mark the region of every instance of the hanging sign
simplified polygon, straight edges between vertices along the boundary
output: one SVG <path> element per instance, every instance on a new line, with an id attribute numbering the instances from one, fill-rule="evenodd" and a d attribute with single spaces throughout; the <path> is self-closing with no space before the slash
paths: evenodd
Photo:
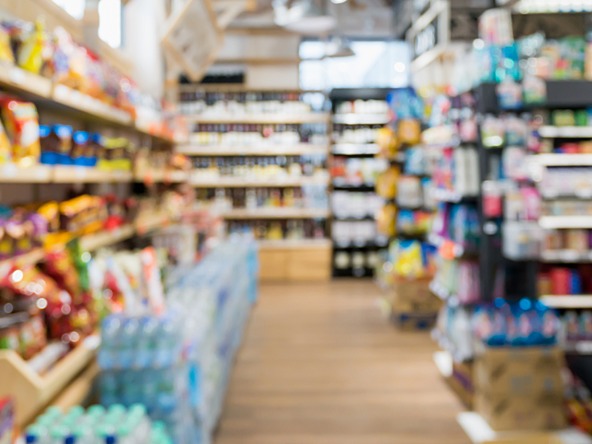
<path id="1" fill-rule="evenodd" d="M 208 67 L 214 63 L 217 54 L 222 45 L 223 33 L 219 25 L 210 0 L 187 0 L 185 4 L 178 10 L 170 20 L 162 42 L 163 49 L 193 82 L 198 82 L 206 72 Z"/>

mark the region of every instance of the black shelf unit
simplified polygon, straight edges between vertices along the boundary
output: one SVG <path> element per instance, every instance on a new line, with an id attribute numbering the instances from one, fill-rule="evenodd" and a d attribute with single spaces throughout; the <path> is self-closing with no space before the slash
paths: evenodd
<path id="1" fill-rule="evenodd" d="M 370 243 L 366 243 L 362 246 L 356 246 L 354 242 L 349 246 L 344 246 L 333 240 L 333 277 L 373 278 L 375 272 L 372 268 L 355 269 L 351 267 L 345 268 L 335 268 L 335 255 L 344 252 L 362 251 L 367 253 L 386 248 L 384 244 L 374 242 Z M 335 115 L 337 108 L 341 102 L 356 100 L 386 100 L 387 96 L 392 90 L 391 88 L 338 88 L 332 90 L 329 95 L 332 106 L 332 114 Z M 370 193 L 375 191 L 374 185 L 365 183 L 365 184 L 350 185 L 331 182 L 331 191 L 362 192 Z M 347 154 L 333 153 L 333 149 L 331 149 L 331 161 L 334 157 L 361 158 L 368 158 L 375 157 L 375 153 L 361 152 L 348 152 Z M 333 216 L 333 220 L 339 221 L 343 220 L 354 221 L 375 220 L 372 218 L 366 218 L 362 219 L 350 218 L 343 219 L 338 217 Z M 377 125 L 370 123 L 360 123 L 346 124 L 349 126 L 354 126 Z M 362 147 L 367 144 L 356 144 Z M 339 145 L 339 143 L 333 143 Z"/>

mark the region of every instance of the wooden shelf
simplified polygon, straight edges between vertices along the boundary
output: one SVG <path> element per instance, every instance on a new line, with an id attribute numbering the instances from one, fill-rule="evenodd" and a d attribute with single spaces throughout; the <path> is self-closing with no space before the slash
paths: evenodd
<path id="1" fill-rule="evenodd" d="M 5 63 L 0 63 L 0 85 L 4 87 L 15 91 L 34 95 L 35 96 L 46 99 L 51 98 L 53 85 L 51 80 L 24 70 L 15 66 Z"/>
<path id="2" fill-rule="evenodd" d="M 329 217 L 329 211 L 321 209 L 293 208 L 279 208 L 238 209 L 234 209 L 220 213 L 225 219 L 238 220 L 273 219 L 325 219 Z"/>
<path id="3" fill-rule="evenodd" d="M 585 309 L 592 309 L 592 295 L 544 295 L 540 297 L 541 301 L 548 306 L 553 308 L 564 309 L 576 309 L 580 308 Z"/>
<path id="4" fill-rule="evenodd" d="M 592 444 L 592 437 L 574 428 L 556 431 L 518 431 L 496 432 L 492 429 L 482 416 L 474 412 L 463 412 L 458 415 L 457 420 L 461 427 L 465 432 L 473 444 L 540 444 L 544 443 L 563 444 Z"/>
<path id="5" fill-rule="evenodd" d="M 374 114 L 349 113 L 345 114 L 335 114 L 333 117 L 333 124 L 358 125 L 379 125 L 386 124 L 390 121 L 390 117 L 386 114 Z"/>
<path id="6" fill-rule="evenodd" d="M 95 250 L 112 245 L 113 245 L 133 237 L 136 232 L 136 230 L 134 226 L 130 224 L 118 228 L 112 231 L 103 231 L 92 235 L 88 235 L 81 238 L 80 242 L 82 249 L 89 251 Z"/>
<path id="7" fill-rule="evenodd" d="M 205 179 L 193 177 L 190 181 L 193 186 L 197 188 L 244 188 L 267 187 L 300 187 L 306 185 L 327 185 L 329 181 L 311 177 L 299 177 L 289 178 L 291 177 L 263 180 L 258 180 L 235 177 L 205 178 Z"/>
<path id="8" fill-rule="evenodd" d="M 176 151 L 180 153 L 192 156 L 271 156 L 282 155 L 289 156 L 293 155 L 328 154 L 328 148 L 324 145 L 300 144 L 298 145 L 288 145 L 236 146 L 198 146 L 190 145 L 178 146 Z"/>
<path id="9" fill-rule="evenodd" d="M 313 248 L 326 249 L 331 249 L 331 239 L 284 239 L 282 240 L 259 240 L 258 243 L 260 249 L 309 249 Z"/>
<path id="10" fill-rule="evenodd" d="M 329 123 L 329 114 L 325 113 L 309 113 L 307 114 L 262 114 L 258 115 L 254 114 L 240 114 L 234 115 L 230 114 L 224 115 L 193 115 L 187 116 L 187 120 L 192 123 L 213 124 L 218 123 L 222 124 L 226 123 L 247 124 L 295 124 L 318 123 Z"/>
<path id="11" fill-rule="evenodd" d="M 188 182 L 190 174 L 188 171 L 174 170 L 162 170 L 156 171 L 135 172 L 134 178 L 137 182 L 150 183 L 179 183 Z"/>
<path id="12" fill-rule="evenodd" d="M 94 168 L 75 166 L 56 166 L 52 168 L 52 177 L 51 182 L 56 183 L 105 183 L 116 182 L 120 183 L 132 181 L 132 175 L 131 171 L 107 171 Z"/>
<path id="13" fill-rule="evenodd" d="M 539 135 L 544 138 L 588 138 L 592 139 L 592 127 L 586 126 L 542 126 L 539 130 Z"/>
<path id="14" fill-rule="evenodd" d="M 32 420 L 34 416 L 62 391 L 90 362 L 94 358 L 99 341 L 97 337 L 93 336 L 88 338 L 58 362 L 49 372 L 42 376 L 33 371 L 25 361 L 14 351 L 0 350 L 0 380 L 5 381 L 0 386 L 0 397 L 10 396 L 15 400 L 16 408 L 16 419 L 17 425 L 21 426 Z"/>
<path id="15" fill-rule="evenodd" d="M 13 65 L 0 62 L 0 86 L 23 95 L 27 99 L 45 105 L 52 105 L 62 110 L 66 110 L 72 113 L 82 113 L 86 118 L 127 127 L 142 134 L 148 135 L 158 141 L 168 144 L 173 144 L 174 140 L 167 136 L 155 134 L 147 128 L 135 123 L 130 113 L 63 85 L 55 84 L 52 80 L 36 74 L 31 73 Z"/>

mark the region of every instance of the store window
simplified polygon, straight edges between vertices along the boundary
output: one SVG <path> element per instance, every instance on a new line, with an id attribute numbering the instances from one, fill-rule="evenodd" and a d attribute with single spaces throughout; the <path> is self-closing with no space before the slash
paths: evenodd
<path id="1" fill-rule="evenodd" d="M 118 48 L 122 46 L 122 11 L 123 13 L 121 0 L 100 0 L 99 5 L 99 28 L 98 33 L 100 38 L 109 45 L 114 48 Z M 52 0 L 58 5 L 76 19 L 83 19 L 86 0 Z"/>
<path id="2" fill-rule="evenodd" d="M 349 57 L 335 58 L 324 58 L 326 47 L 325 41 L 317 40 L 305 40 L 300 44 L 299 54 L 302 61 L 300 65 L 300 88 L 306 89 L 347 88 L 372 87 L 403 87 L 409 85 L 409 74 L 410 52 L 407 44 L 399 41 L 385 40 L 350 40 L 350 45 L 355 55 Z"/>

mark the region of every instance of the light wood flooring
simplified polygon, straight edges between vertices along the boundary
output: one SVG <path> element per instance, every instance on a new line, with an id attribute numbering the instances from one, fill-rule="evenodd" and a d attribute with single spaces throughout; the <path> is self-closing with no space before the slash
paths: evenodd
<path id="1" fill-rule="evenodd" d="M 469 442 L 454 419 L 462 407 L 440 379 L 432 360 L 432 354 L 436 349 L 427 332 L 400 333 L 387 323 L 380 313 L 377 302 L 379 291 L 373 282 L 348 280 L 322 284 L 263 285 L 244 342 L 237 359 L 215 444 L 465 444 Z"/>

